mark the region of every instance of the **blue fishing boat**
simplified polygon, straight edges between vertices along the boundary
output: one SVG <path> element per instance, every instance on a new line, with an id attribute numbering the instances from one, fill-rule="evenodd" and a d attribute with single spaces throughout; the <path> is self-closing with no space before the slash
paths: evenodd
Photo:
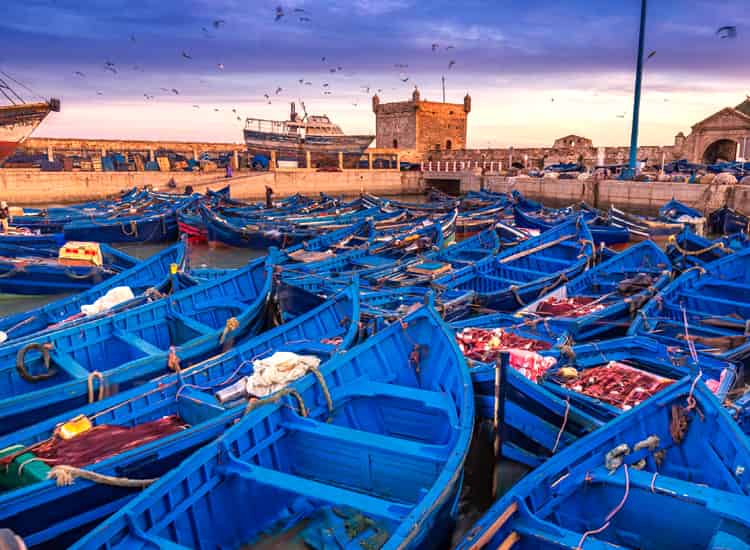
<path id="1" fill-rule="evenodd" d="M 560 347 L 567 345 L 567 339 L 546 331 L 543 325 L 531 327 L 516 324 L 519 319 L 509 314 L 489 314 L 455 322 L 450 325 L 456 332 L 457 341 L 469 364 L 474 388 L 477 417 L 488 427 L 483 432 L 498 441 L 497 455 L 533 468 L 572 442 L 600 426 L 601 422 L 542 387 L 538 383 L 545 371 L 555 366 L 560 358 Z"/>
<path id="2" fill-rule="evenodd" d="M 498 311 L 515 311 L 579 274 L 594 262 L 596 248 L 587 225 L 578 220 L 563 223 L 536 237 L 527 240 L 494 256 L 483 259 L 473 265 L 462 268 L 436 280 L 433 284 L 437 290 L 450 289 L 471 290 L 476 292 L 478 305 Z"/>
<path id="3" fill-rule="evenodd" d="M 599 216 L 596 212 L 582 209 L 580 214 L 585 220 L 590 230 L 596 244 L 614 245 L 627 243 L 630 239 L 630 234 L 628 228 L 613 224 L 605 217 Z M 560 212 L 547 213 L 543 212 L 529 212 L 515 206 L 513 213 L 517 226 L 537 230 L 543 233 L 558 224 L 576 218 L 579 214 L 574 212 L 568 213 L 567 209 Z"/>
<path id="4" fill-rule="evenodd" d="M 31 295 L 48 295 L 75 292 L 85 290 L 122 272 L 134 268 L 139 261 L 125 253 L 105 245 L 97 245 L 99 260 L 83 260 L 69 259 L 47 250 L 25 249 L 28 254 L 23 253 L 12 257 L 0 257 L 0 293 Z M 60 248 L 60 252 L 78 245 L 71 243 Z"/>
<path id="5" fill-rule="evenodd" d="M 708 229 L 710 233 L 715 234 L 725 235 L 737 233 L 750 233 L 750 217 L 737 210 L 725 206 L 709 214 L 708 221 Z"/>
<path id="6" fill-rule="evenodd" d="M 113 289 L 120 286 L 128 286 L 136 296 L 144 295 L 149 288 L 164 292 L 168 291 L 166 287 L 170 281 L 170 266 L 175 265 L 181 270 L 185 260 L 185 246 L 181 242 L 173 246 L 98 284 L 83 292 L 69 296 L 31 310 L 6 316 L 0 317 L 0 334 L 4 334 L 6 339 L 13 340 L 30 336 L 60 323 L 80 321 L 82 316 L 81 306 L 93 303 Z"/>
<path id="7" fill-rule="evenodd" d="M 625 228 L 629 231 L 632 240 L 643 240 L 666 235 L 675 235 L 683 230 L 684 225 L 680 223 L 670 223 L 659 219 L 625 212 L 611 205 L 606 216 L 609 224 Z"/>
<path id="8" fill-rule="evenodd" d="M 659 218 L 667 222 L 674 223 L 680 223 L 690 228 L 699 235 L 704 235 L 706 231 L 706 219 L 703 213 L 680 202 L 672 198 L 659 209 Z"/>
<path id="9" fill-rule="evenodd" d="M 165 300 L 160 300 L 80 325 L 44 333 L 33 341 L 8 342 L 0 348 L 0 434 L 9 433 L 47 417 L 69 411 L 170 371 L 182 369 L 224 348 L 229 348 L 238 339 L 252 335 L 260 328 L 271 287 L 273 258 L 260 258 L 220 279 L 180 291 Z"/>
<path id="10" fill-rule="evenodd" d="M 711 262 L 725 257 L 735 251 L 750 245 L 750 240 L 744 232 L 711 239 L 697 235 L 690 228 L 686 227 L 681 233 L 668 239 L 666 246 L 666 252 L 675 267 L 680 271 L 684 271 L 694 266 L 704 267 Z"/>
<path id="11" fill-rule="evenodd" d="M 711 387 L 719 402 L 723 402 L 736 380 L 736 368 L 733 363 L 701 353 L 694 356 L 684 349 L 675 348 L 646 337 L 626 337 L 585 344 L 576 345 L 562 351 L 562 360 L 558 367 L 547 371 L 542 381 L 545 388 L 601 421 L 606 422 L 662 391 L 667 387 L 685 376 L 700 376 L 701 380 Z"/>
<path id="12" fill-rule="evenodd" d="M 643 308 L 630 327 L 628 334 L 653 337 L 671 346 L 686 348 L 692 345 L 698 352 L 703 351 L 727 360 L 746 363 L 750 357 L 750 335 L 747 330 L 750 317 L 750 248 L 745 248 L 708 264 L 704 267 L 698 266 L 689 269 L 662 290 Z"/>
<path id="13" fill-rule="evenodd" d="M 65 241 L 63 233 L 51 233 L 47 234 L 19 231 L 12 231 L 8 233 L 0 233 L 0 247 L 13 246 L 20 246 L 29 248 L 44 249 L 56 249 L 63 245 Z"/>
<path id="14" fill-rule="evenodd" d="M 66 240 L 84 240 L 96 234 L 97 241 L 104 243 L 155 243 L 175 241 L 178 236 L 178 230 L 176 210 L 173 206 L 156 212 L 148 212 L 144 214 L 112 217 L 97 217 L 93 216 L 65 224 L 64 233 Z"/>
<path id="15" fill-rule="evenodd" d="M 592 339 L 624 335 L 638 311 L 648 300 L 671 281 L 672 270 L 669 258 L 653 241 L 644 241 L 599 264 L 519 310 L 517 316 L 527 325 L 543 324 L 547 329 L 560 335 L 566 333 L 578 342 Z"/>
<path id="16" fill-rule="evenodd" d="M 65 415 L 45 419 L 27 428 L 0 438 L 0 519 L 0 525 L 22 537 L 28 547 L 66 547 L 82 536 L 95 524 L 121 508 L 141 491 L 138 481 L 161 476 L 178 467 L 181 460 L 231 427 L 242 415 L 249 396 L 230 390 L 254 373 L 254 362 L 280 351 L 312 354 L 324 361 L 354 345 L 359 331 L 357 289 L 354 284 L 344 292 L 292 321 L 263 333 L 216 357 L 109 398 L 83 407 Z M 50 477 L 70 469 L 77 482 L 67 485 L 56 484 Z M 82 421 L 87 427 L 68 440 L 60 435 L 80 426 Z M 137 481 L 130 484 L 117 482 L 124 477 Z M 45 518 L 41 521 L 29 522 L 27 518 Z M 96 482 L 89 479 L 89 474 L 99 476 Z M 313 367 L 308 377 L 320 371 Z"/>
<path id="17" fill-rule="evenodd" d="M 497 501 L 457 545 L 458 550 L 504 549 L 619 548 L 652 550 L 671 548 L 748 548 L 750 544 L 749 488 L 750 472 L 744 465 L 750 462 L 750 443 L 705 386 L 690 379 L 685 379 L 561 452 L 529 474 Z"/>
<path id="18" fill-rule="evenodd" d="M 464 462 L 473 430 L 474 408 L 469 373 L 447 327 L 435 312 L 424 307 L 373 336 L 359 346 L 321 366 L 319 379 L 303 379 L 287 390 L 250 404 L 243 419 L 214 442 L 205 446 L 118 511 L 71 548 L 98 548 L 196 547 L 237 548 L 254 544 L 280 545 L 303 544 L 313 548 L 433 548 L 446 542 L 456 516 Z M 248 506 L 237 506 L 238 494 Z"/>

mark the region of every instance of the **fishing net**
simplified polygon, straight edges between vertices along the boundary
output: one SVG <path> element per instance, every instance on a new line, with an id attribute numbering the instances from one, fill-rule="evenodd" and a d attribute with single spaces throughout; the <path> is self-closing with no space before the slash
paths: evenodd
<path id="1" fill-rule="evenodd" d="M 629 410 L 673 383 L 672 380 L 655 375 L 616 361 L 611 361 L 606 365 L 587 369 L 579 374 L 577 378 L 564 384 L 566 388 L 600 400 L 623 410 Z"/>
<path id="2" fill-rule="evenodd" d="M 565 298 L 550 297 L 539 303 L 536 309 L 537 314 L 545 316 L 568 317 L 581 317 L 603 309 L 607 306 L 597 301 L 595 298 L 578 296 L 577 297 Z"/>
<path id="3" fill-rule="evenodd" d="M 130 427 L 125 427 L 105 424 L 96 426 L 69 439 L 62 439 L 58 434 L 30 449 L 24 450 L 33 452 L 34 456 L 49 465 L 61 464 L 80 468 L 100 461 L 185 429 L 189 426 L 176 415 L 171 415 Z M 0 458 L 0 467 L 7 467 L 13 460 L 17 453 Z"/>

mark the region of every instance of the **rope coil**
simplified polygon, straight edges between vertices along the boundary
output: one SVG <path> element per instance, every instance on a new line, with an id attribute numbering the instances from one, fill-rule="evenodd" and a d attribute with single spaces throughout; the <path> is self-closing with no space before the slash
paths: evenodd
<path id="1" fill-rule="evenodd" d="M 53 467 L 47 474 L 48 479 L 55 479 L 58 487 L 69 486 L 73 484 L 76 478 L 86 479 L 95 483 L 117 487 L 134 488 L 144 488 L 154 483 L 159 478 L 147 479 L 134 479 L 110 476 L 94 472 L 90 470 L 64 465 L 59 465 Z"/>

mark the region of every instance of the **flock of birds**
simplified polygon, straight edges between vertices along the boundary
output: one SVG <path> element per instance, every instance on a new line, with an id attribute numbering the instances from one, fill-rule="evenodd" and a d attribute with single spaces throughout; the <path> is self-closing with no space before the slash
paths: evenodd
<path id="1" fill-rule="evenodd" d="M 280 23 L 286 20 L 295 19 L 302 23 L 312 23 L 312 19 L 309 13 L 303 8 L 298 7 L 291 9 L 278 5 L 275 10 L 273 19 L 275 23 Z M 331 80 L 340 75 L 351 77 L 356 75 L 350 71 L 346 73 L 341 65 L 332 65 L 326 56 L 321 56 L 321 63 L 329 66 L 328 70 L 329 78 L 324 80 L 320 83 L 321 91 L 324 96 L 330 96 L 334 94 Z M 411 77 L 408 71 L 409 65 L 404 63 L 394 63 L 393 68 L 397 70 L 399 81 L 404 84 L 410 82 Z M 220 31 L 226 24 L 226 19 L 214 19 L 211 23 L 210 28 L 206 26 L 201 27 L 201 32 L 206 36 L 212 36 L 212 32 Z M 737 37 L 737 26 L 722 26 L 716 30 L 716 35 L 722 39 L 733 39 Z M 277 86 L 274 91 L 269 91 L 263 94 L 263 100 L 269 105 L 286 90 L 283 86 Z M 436 54 L 452 52 L 457 48 L 453 45 L 442 45 L 435 42 L 430 45 L 431 53 Z M 118 75 L 122 68 L 110 59 L 106 59 L 103 65 L 103 71 Z M 298 78 L 300 96 L 305 87 L 313 87 L 315 83 L 305 78 Z M 180 90 L 176 88 L 160 87 L 159 91 L 170 96 L 180 96 Z M 186 61 L 193 61 L 193 55 L 188 51 L 183 49 L 179 57 Z M 453 56 L 449 56 L 447 63 L 447 71 L 452 70 L 457 63 Z M 373 87 L 368 84 L 364 84 L 359 87 L 360 92 L 369 95 Z M 144 92 L 143 96 L 146 101 L 155 100 L 158 94 L 154 93 Z M 236 108 L 230 109 L 238 122 L 243 120 Z M 74 71 L 75 76 L 85 80 L 88 76 L 82 71 Z M 216 62 L 217 71 L 224 71 L 226 65 L 222 62 Z M 139 65 L 133 65 L 129 68 L 133 71 L 145 72 Z M 646 61 L 650 60 L 656 56 L 657 52 L 653 50 L 648 53 Z M 131 34 L 129 39 L 133 44 L 138 41 L 136 34 Z M 103 91 L 97 89 L 96 94 L 100 96 L 104 95 Z M 615 115 L 619 118 L 625 118 L 626 113 Z M 201 105 L 193 104 L 193 109 L 200 109 Z M 213 108 L 213 112 L 221 112 L 220 108 Z M 356 101 L 352 105 L 357 108 L 360 102 Z M 380 93 L 384 90 L 378 87 L 376 92 Z M 200 79 L 200 83 L 206 83 L 205 79 Z M 551 102 L 555 103 L 555 98 L 551 97 Z M 394 86 L 391 90 L 398 89 Z"/>

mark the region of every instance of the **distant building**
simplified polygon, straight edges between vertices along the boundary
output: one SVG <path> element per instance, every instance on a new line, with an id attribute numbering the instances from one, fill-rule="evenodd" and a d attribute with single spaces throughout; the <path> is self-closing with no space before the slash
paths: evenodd
<path id="1" fill-rule="evenodd" d="M 692 126 L 690 135 L 684 139 L 681 148 L 682 157 L 687 158 L 694 162 L 700 162 L 709 164 L 724 161 L 734 161 L 738 156 L 747 159 L 750 155 L 750 98 L 733 108 L 726 107 Z"/>
<path id="2" fill-rule="evenodd" d="M 415 150 L 419 153 L 426 153 L 430 151 L 441 151 L 467 148 L 467 124 L 468 114 L 471 110 L 471 99 L 469 95 L 465 96 L 463 104 L 442 103 L 422 100 L 419 90 L 415 88 L 411 101 L 387 103 L 381 103 L 378 95 L 372 97 L 372 105 L 376 118 L 376 148 L 394 148 Z"/>
<path id="3" fill-rule="evenodd" d="M 569 135 L 555 140 L 553 146 L 554 149 L 564 149 L 568 148 L 571 149 L 588 148 L 593 147 L 593 143 L 591 139 L 575 135 Z"/>

